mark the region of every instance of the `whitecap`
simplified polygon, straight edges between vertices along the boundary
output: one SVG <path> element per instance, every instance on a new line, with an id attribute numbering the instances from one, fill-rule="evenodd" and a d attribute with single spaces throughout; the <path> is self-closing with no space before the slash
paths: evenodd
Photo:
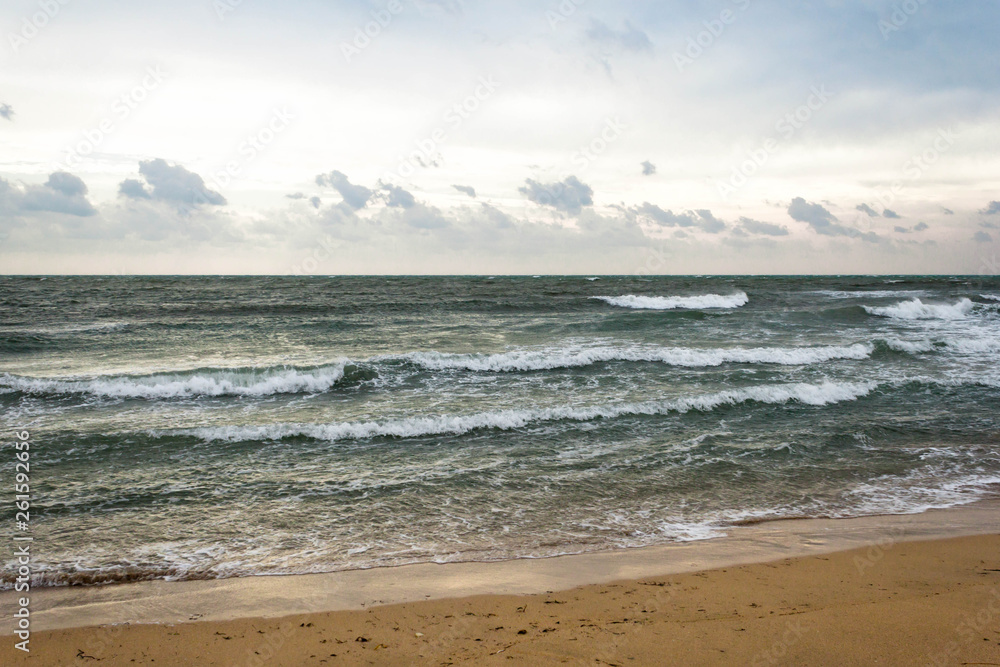
<path id="1" fill-rule="evenodd" d="M 432 370 L 458 369 L 483 372 L 501 372 L 543 370 L 588 366 L 596 363 L 617 361 L 640 362 L 654 362 L 683 367 L 711 367 L 729 363 L 796 365 L 814 364 L 840 359 L 867 359 L 873 351 L 873 345 L 860 343 L 846 346 L 723 348 L 649 347 L 644 346 L 564 347 L 534 350 L 519 350 L 494 354 L 458 354 L 434 352 L 416 352 L 402 356 L 411 362 Z"/>
<path id="2" fill-rule="evenodd" d="M 911 320 L 938 319 L 950 320 L 963 318 L 970 313 L 973 308 L 973 302 L 967 298 L 963 298 L 955 304 L 924 304 L 918 297 L 911 300 L 884 307 L 877 307 L 863 306 L 866 312 L 872 315 L 896 319 Z"/>
<path id="3" fill-rule="evenodd" d="M 238 442 L 245 441 L 278 440 L 290 437 L 305 437 L 328 442 L 386 437 L 406 438 L 439 435 L 461 435 L 478 429 L 513 430 L 536 423 L 563 420 L 582 422 L 628 416 L 710 411 L 723 405 L 735 405 L 752 401 L 768 404 L 782 404 L 793 402 L 816 406 L 856 400 L 868 394 L 878 386 L 874 383 L 850 383 L 825 381 L 819 384 L 798 383 L 749 387 L 664 401 L 588 406 L 565 406 L 536 409 L 511 409 L 464 415 L 443 415 L 363 422 L 344 422 L 329 424 L 275 424 L 248 426 L 224 426 L 149 432 L 152 437 L 171 435 L 191 435 L 207 442 L 218 441 Z"/>
<path id="4" fill-rule="evenodd" d="M 692 309 L 728 309 L 741 307 L 749 302 L 746 292 L 737 292 L 729 295 L 710 294 L 687 296 L 646 296 L 628 295 L 612 297 L 608 296 L 597 296 L 589 298 L 605 301 L 611 305 L 633 309 L 670 310 L 679 308 Z"/>
<path id="5" fill-rule="evenodd" d="M 0 375 L 0 388 L 32 394 L 53 394 L 60 395 L 83 394 L 106 398 L 130 398 L 155 399 L 203 396 L 264 396 L 286 393 L 314 393 L 328 390 L 343 378 L 345 363 L 304 370 L 291 368 L 246 369 L 208 369 L 184 373 L 175 373 L 138 376 L 108 376 L 74 379 L 56 379 L 34 378 L 5 374 Z"/>

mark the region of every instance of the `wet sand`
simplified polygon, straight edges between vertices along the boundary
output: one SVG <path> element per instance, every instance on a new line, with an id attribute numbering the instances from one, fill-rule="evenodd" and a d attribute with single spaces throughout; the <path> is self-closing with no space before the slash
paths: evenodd
<path id="1" fill-rule="evenodd" d="M 480 579 L 436 591 L 435 599 L 374 606 L 378 598 L 356 603 L 367 591 L 353 590 L 343 598 L 343 610 L 287 615 L 242 613 L 252 600 L 233 595 L 232 619 L 208 620 L 184 605 L 200 598 L 179 590 L 174 614 L 188 614 L 181 623 L 135 624 L 88 628 L 110 612 L 152 608 L 126 604 L 134 585 L 61 591 L 73 616 L 49 614 L 49 622 L 64 621 L 61 629 L 34 628 L 28 657 L 13 649 L 14 636 L 2 637 L 0 664 L 25 665 L 285 665 L 506 664 L 651 665 L 673 664 L 1000 665 L 1000 533 L 928 540 L 921 539 L 946 516 L 956 520 L 961 511 L 861 520 L 784 522 L 741 528 L 732 538 L 677 546 L 671 562 L 669 548 L 507 563 L 425 566 L 316 576 L 309 584 L 336 579 L 350 588 L 350 576 L 410 580 L 410 586 L 384 588 L 388 595 L 411 596 L 434 579 L 420 576 L 421 569 L 438 570 L 437 583 L 460 579 L 463 567 L 480 573 Z M 155 582 L 159 588 L 199 588 L 219 617 L 235 584 L 248 582 L 286 583 L 287 609 L 307 586 L 303 577 L 263 577 L 233 582 Z M 774 535 L 784 535 L 780 548 L 792 552 L 811 547 L 813 554 L 704 569 L 696 565 L 723 557 L 708 552 L 711 543 L 762 544 L 750 557 L 775 553 Z M 607 556 L 621 563 L 604 574 L 637 570 L 608 582 L 576 586 L 574 579 L 592 577 Z M 985 531 L 997 518 L 995 506 L 982 505 L 963 514 Z M 530 564 L 559 570 L 540 570 L 518 582 L 503 577 Z M 470 586 L 502 594 L 454 597 Z M 570 582 L 547 593 L 530 588 L 555 581 Z M 865 543 L 859 550 L 835 551 L 854 540 Z M 258 611 L 282 610 L 258 598 Z M 530 589 L 514 596 L 503 589 L 519 586 Z M 87 625 L 87 598 L 95 603 Z M 833 531 L 827 540 L 819 538 L 825 527 Z M 7 619 L 10 596 L 2 598 Z M 169 596 L 159 599 L 161 616 Z"/>

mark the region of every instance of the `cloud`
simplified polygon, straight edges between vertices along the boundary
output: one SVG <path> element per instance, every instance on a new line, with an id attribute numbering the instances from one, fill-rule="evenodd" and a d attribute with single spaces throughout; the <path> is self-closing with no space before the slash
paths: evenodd
<path id="1" fill-rule="evenodd" d="M 858 238 L 871 242 L 878 241 L 880 237 L 873 232 L 863 233 L 856 229 L 843 226 L 833 214 L 820 204 L 806 202 L 802 197 L 796 197 L 792 201 L 787 210 L 789 216 L 795 220 L 809 224 L 817 234 L 832 236 L 844 236 L 852 238 Z"/>
<path id="2" fill-rule="evenodd" d="M 119 184 L 118 192 L 119 196 L 134 199 L 151 199 L 152 197 L 141 181 L 134 179 L 126 179 Z"/>
<path id="3" fill-rule="evenodd" d="M 723 231 L 726 227 L 725 223 L 718 219 L 708 210 L 702 209 L 696 211 L 701 220 L 698 226 L 704 231 L 714 234 Z"/>
<path id="4" fill-rule="evenodd" d="M 954 213 L 954 211 L 950 209 L 946 208 L 943 208 L 943 211 L 945 215 L 953 215 Z"/>
<path id="5" fill-rule="evenodd" d="M 295 200 L 308 200 L 311 205 L 315 208 L 319 208 L 321 204 L 321 199 L 317 196 L 309 197 L 305 194 L 301 192 L 297 192 L 293 193 L 284 195 L 287 198 Z"/>
<path id="6" fill-rule="evenodd" d="M 879 213 L 868 205 L 863 203 L 856 206 L 856 210 L 860 211 L 866 214 L 871 217 L 880 217 Z"/>
<path id="7" fill-rule="evenodd" d="M 119 194 L 127 198 L 153 200 L 196 207 L 205 204 L 220 206 L 226 205 L 227 201 L 223 195 L 206 187 L 202 177 L 180 165 L 171 165 L 161 158 L 139 162 L 139 171 L 152 190 L 147 189 L 139 180 L 127 179 L 119 185 Z"/>
<path id="8" fill-rule="evenodd" d="M 689 213 L 674 214 L 672 211 L 663 209 L 658 206 L 645 201 L 641 206 L 632 210 L 637 214 L 644 216 L 665 227 L 692 227 L 698 223 L 693 216 Z"/>
<path id="9" fill-rule="evenodd" d="M 592 18 L 586 33 L 588 38 L 602 46 L 625 51 L 640 52 L 652 52 L 652 43 L 646 33 L 636 28 L 626 21 L 622 30 L 616 30 L 596 18 Z"/>
<path id="10" fill-rule="evenodd" d="M 642 174 L 646 176 L 652 175 L 656 173 L 656 166 L 648 160 L 641 163 L 642 170 Z"/>
<path id="11" fill-rule="evenodd" d="M 641 206 L 629 209 L 628 213 L 645 217 L 664 227 L 679 227 L 690 228 L 695 227 L 711 234 L 716 234 L 726 229 L 726 224 L 714 216 L 710 210 L 702 209 L 675 214 L 670 210 L 665 210 L 658 206 L 645 201 Z"/>
<path id="12" fill-rule="evenodd" d="M 395 207 L 408 209 L 413 207 L 416 203 L 414 196 L 409 192 L 401 187 L 386 183 L 380 183 L 380 189 L 388 193 L 385 197 L 386 206 Z"/>
<path id="13" fill-rule="evenodd" d="M 905 234 L 913 232 L 921 232 L 929 229 L 929 225 L 924 222 L 918 222 L 917 224 L 911 227 L 895 226 L 893 230 L 897 233 L 901 233 Z"/>
<path id="14" fill-rule="evenodd" d="M 351 184 L 346 175 L 339 171 L 335 170 L 327 174 L 318 175 L 315 180 L 320 187 L 330 187 L 336 190 L 351 209 L 358 210 L 364 207 L 375 192 L 363 186 Z"/>
<path id="15" fill-rule="evenodd" d="M 583 206 L 591 206 L 593 202 L 593 191 L 590 186 L 583 183 L 575 176 L 570 175 L 563 182 L 543 183 L 530 179 L 526 179 L 526 186 L 519 188 L 519 192 L 525 195 L 530 200 L 540 205 L 550 206 L 558 210 L 573 214 L 577 214 L 581 212 Z"/>
<path id="16" fill-rule="evenodd" d="M 889 209 L 883 209 L 883 217 L 890 219 L 899 219 L 902 217 L 895 212 Z"/>
<path id="17" fill-rule="evenodd" d="M 46 186 L 68 197 L 82 196 L 87 194 L 88 189 L 85 183 L 77 176 L 64 172 L 53 172 L 49 177 Z"/>
<path id="18" fill-rule="evenodd" d="M 0 105 L 0 118 L 3 118 L 11 122 L 15 113 L 13 109 L 10 104 L 4 103 Z"/>
<path id="19" fill-rule="evenodd" d="M 28 185 L 22 192 L 14 189 L 1 179 L 3 186 L 0 190 L 0 198 L 7 200 L 3 208 L 15 212 L 53 212 L 82 217 L 95 215 L 97 211 L 87 198 L 88 188 L 80 178 L 66 172 L 53 172 L 44 185 Z"/>
<path id="20" fill-rule="evenodd" d="M 435 230 L 450 227 L 453 223 L 438 209 L 433 207 L 429 207 L 422 204 L 415 203 L 405 207 L 401 220 L 406 224 L 417 229 L 430 230 Z"/>
<path id="21" fill-rule="evenodd" d="M 459 192 L 463 193 L 467 195 L 472 198 L 476 198 L 477 196 L 475 188 L 471 186 L 459 185 L 452 185 L 453 188 Z"/>
<path id="22" fill-rule="evenodd" d="M 830 225 L 837 219 L 832 213 L 820 204 L 808 203 L 802 197 L 797 197 L 792 200 L 787 210 L 788 214 L 795 220 L 801 222 L 805 222 L 817 228 Z"/>
<path id="23" fill-rule="evenodd" d="M 988 233 L 984 231 L 978 231 L 973 235 L 973 240 L 977 242 L 992 242 L 993 240 L 992 236 Z"/>
<path id="24" fill-rule="evenodd" d="M 979 211 L 980 214 L 989 215 L 993 215 L 1000 214 L 1000 201 L 991 201 L 986 208 Z"/>
<path id="25" fill-rule="evenodd" d="M 751 233 L 772 236 L 785 236 L 790 234 L 786 226 L 754 220 L 746 217 L 739 218 L 740 228 L 736 228 Z"/>

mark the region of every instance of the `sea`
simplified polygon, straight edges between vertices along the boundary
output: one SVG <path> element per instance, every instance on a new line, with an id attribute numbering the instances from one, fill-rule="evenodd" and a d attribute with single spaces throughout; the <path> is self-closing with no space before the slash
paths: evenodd
<path id="1" fill-rule="evenodd" d="M 973 503 L 1000 492 L 1000 278 L 979 276 L 669 277 L 625 276 L 300 277 L 7 277 L 0 277 L 0 470 L 4 497 L 14 498 L 15 432 L 29 431 L 33 584 L 48 586 L 324 572 L 425 562 L 490 561 L 620 549 L 721 537 L 736 525 L 794 517 L 844 517 L 912 513 Z M 16 507 L 4 501 L 0 515 L 5 531 L 14 533 Z M 8 549 L 1 587 L 12 588 L 17 563 Z"/>

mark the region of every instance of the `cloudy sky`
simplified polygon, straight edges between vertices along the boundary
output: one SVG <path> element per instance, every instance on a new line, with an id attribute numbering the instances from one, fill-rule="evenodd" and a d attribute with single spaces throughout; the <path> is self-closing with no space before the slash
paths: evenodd
<path id="1" fill-rule="evenodd" d="M 181 0 L 139 3 L 122 0 L 6 0 L 0 14 L 0 256 L 4 273 L 996 273 L 1000 237 L 1000 4 L 938 0 L 723 0 L 698 2 L 567 0 Z"/>

